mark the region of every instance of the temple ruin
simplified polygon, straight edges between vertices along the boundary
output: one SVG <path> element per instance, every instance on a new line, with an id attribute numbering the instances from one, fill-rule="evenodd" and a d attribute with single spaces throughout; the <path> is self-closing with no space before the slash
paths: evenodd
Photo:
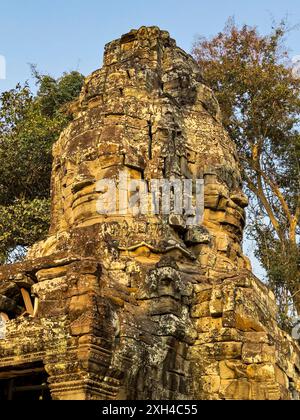
<path id="1" fill-rule="evenodd" d="M 0 399 L 109 400 L 199 400 L 206 399 L 282 400 L 300 399 L 300 346 L 277 326 L 275 296 L 252 272 L 249 260 L 243 255 L 242 244 L 247 198 L 243 193 L 236 148 L 222 125 L 219 106 L 212 92 L 204 83 L 200 69 L 192 57 L 179 48 L 169 34 L 156 27 L 141 27 L 106 45 L 103 67 L 87 78 L 78 101 L 72 105 L 73 119 L 54 146 L 52 180 L 52 220 L 49 236 L 31 249 L 24 262 L 0 267 Z M 96 204 L 102 192 L 97 189 L 98 180 L 109 179 L 117 181 L 120 171 L 125 171 L 133 180 L 142 180 L 149 184 L 152 179 L 204 179 L 204 218 L 197 226 L 187 224 L 188 214 L 99 214 Z"/>

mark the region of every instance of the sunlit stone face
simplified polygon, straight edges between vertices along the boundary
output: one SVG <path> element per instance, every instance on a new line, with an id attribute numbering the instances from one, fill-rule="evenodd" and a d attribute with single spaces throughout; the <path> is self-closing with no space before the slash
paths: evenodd
<path id="1" fill-rule="evenodd" d="M 53 234 L 77 227 L 92 226 L 97 230 L 112 224 L 128 223 L 128 230 L 136 232 L 137 238 L 128 239 L 132 236 L 121 229 L 114 228 L 116 239 L 127 244 L 153 240 L 153 235 L 159 240 L 167 239 L 175 241 L 198 255 L 199 245 L 223 253 L 226 258 L 241 256 L 240 242 L 245 221 L 244 207 L 248 204 L 242 190 L 235 149 L 220 122 L 219 106 L 212 93 L 202 82 L 200 70 L 190 56 L 186 55 L 169 37 L 168 33 L 149 28 L 133 32 L 117 42 L 113 42 L 106 47 L 103 68 L 95 72 L 86 80 L 73 121 L 54 147 L 54 168 L 52 182 L 53 216 L 51 230 Z M 101 180 L 114 181 L 117 190 L 116 207 L 120 208 L 119 179 L 124 170 L 130 179 L 143 181 L 151 194 L 151 180 L 158 179 L 203 180 L 205 184 L 204 193 L 205 213 L 200 225 L 208 229 L 211 237 L 210 243 L 203 244 L 197 235 L 197 227 L 187 227 L 185 214 L 175 219 L 161 215 L 146 214 L 138 215 L 114 213 L 100 214 L 96 206 L 104 191 L 97 188 Z M 153 32 L 149 39 L 149 31 Z"/>

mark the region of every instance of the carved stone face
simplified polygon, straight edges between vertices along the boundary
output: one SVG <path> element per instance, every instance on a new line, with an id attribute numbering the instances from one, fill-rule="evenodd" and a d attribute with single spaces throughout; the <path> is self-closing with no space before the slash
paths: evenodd
<path id="1" fill-rule="evenodd" d="M 54 167 L 52 181 L 53 214 L 51 233 L 56 234 L 64 231 L 91 226 L 103 237 L 104 229 L 123 249 L 133 247 L 143 242 L 159 250 L 163 241 L 170 241 L 198 258 L 204 245 L 209 248 L 208 252 L 220 252 L 237 262 L 237 255 L 242 256 L 240 245 L 245 220 L 244 208 L 248 203 L 241 189 L 241 183 L 234 146 L 221 124 L 218 104 L 210 90 L 203 84 L 200 71 L 193 59 L 178 48 L 167 32 L 162 32 L 154 28 L 144 28 L 106 46 L 103 68 L 92 74 L 85 83 L 74 119 L 54 148 Z M 97 203 L 101 193 L 97 191 L 97 182 L 106 179 L 117 182 L 121 171 L 126 171 L 131 179 L 144 181 L 151 191 L 150 182 L 154 179 L 203 179 L 205 183 L 205 213 L 200 225 L 200 233 L 207 227 L 210 238 L 208 245 L 199 232 L 199 227 L 189 228 L 186 224 L 186 217 L 176 218 L 150 214 L 137 216 L 108 214 L 102 215 L 97 212 Z"/>

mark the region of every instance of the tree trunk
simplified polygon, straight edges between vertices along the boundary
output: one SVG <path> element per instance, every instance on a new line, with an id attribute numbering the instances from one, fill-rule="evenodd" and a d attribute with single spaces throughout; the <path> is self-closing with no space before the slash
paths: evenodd
<path id="1" fill-rule="evenodd" d="M 295 308 L 297 312 L 298 316 L 300 316 L 300 284 L 295 291 L 293 300 Z"/>

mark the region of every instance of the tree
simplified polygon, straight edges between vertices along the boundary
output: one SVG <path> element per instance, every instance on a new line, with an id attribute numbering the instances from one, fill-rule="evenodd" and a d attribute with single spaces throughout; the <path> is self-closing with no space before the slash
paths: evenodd
<path id="1" fill-rule="evenodd" d="M 291 312 L 291 302 L 300 315 L 300 264 L 299 233 L 300 201 L 299 193 L 300 181 L 300 135 L 299 131 L 300 109 L 300 80 L 293 70 L 284 41 L 288 28 L 284 22 L 276 26 L 268 36 L 261 35 L 257 29 L 246 25 L 240 28 L 230 19 L 223 32 L 209 40 L 200 37 L 194 46 L 193 53 L 203 72 L 204 79 L 214 91 L 220 104 L 223 115 L 223 122 L 237 146 L 240 158 L 242 172 L 246 187 L 251 198 L 248 234 L 257 241 L 256 254 L 268 274 L 268 281 L 278 299 L 282 324 L 286 322 Z"/>
<path id="2" fill-rule="evenodd" d="M 14 89 L 0 94 L 0 239 L 0 263 L 9 262 L 11 257 L 15 260 L 29 246 L 46 236 L 49 228 L 50 207 L 49 198 L 52 157 L 52 146 L 71 117 L 66 104 L 75 99 L 79 94 L 83 83 L 84 77 L 77 72 L 66 73 L 57 80 L 47 75 L 40 75 L 34 67 L 34 73 L 38 87 L 38 93 L 34 96 L 27 83 L 23 86 L 19 85 Z"/>

